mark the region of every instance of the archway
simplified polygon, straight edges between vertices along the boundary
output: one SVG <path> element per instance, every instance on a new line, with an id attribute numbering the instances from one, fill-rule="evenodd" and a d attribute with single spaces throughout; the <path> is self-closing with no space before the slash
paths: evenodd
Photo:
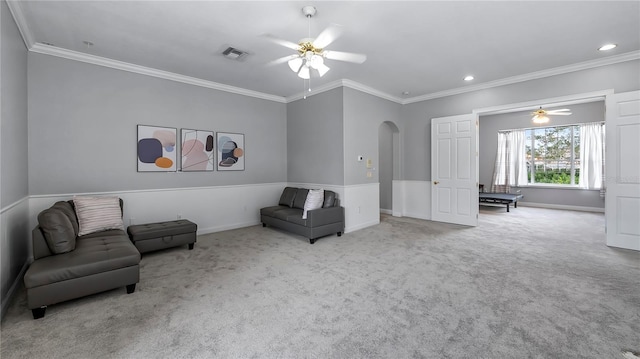
<path id="1" fill-rule="evenodd" d="M 379 164 L 379 183 L 380 213 L 393 214 L 393 180 L 399 179 L 400 173 L 400 162 L 399 155 L 400 151 L 399 138 L 399 129 L 393 122 L 385 121 L 379 127 L 378 152 Z"/>

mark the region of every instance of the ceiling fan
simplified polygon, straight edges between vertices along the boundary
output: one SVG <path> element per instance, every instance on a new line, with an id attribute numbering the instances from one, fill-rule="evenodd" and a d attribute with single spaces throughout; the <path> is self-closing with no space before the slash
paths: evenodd
<path id="1" fill-rule="evenodd" d="M 562 116 L 571 115 L 570 109 L 564 109 L 552 110 L 548 111 L 541 108 L 531 113 L 533 116 L 532 121 L 537 124 L 543 124 L 549 122 L 549 115 L 554 116 Z"/>
<path id="2" fill-rule="evenodd" d="M 366 55 L 347 52 L 326 50 L 326 47 L 338 38 L 342 32 L 342 27 L 338 25 L 331 25 L 320 33 L 315 39 L 311 38 L 310 24 L 310 19 L 318 12 L 314 6 L 303 6 L 302 13 L 309 19 L 309 26 L 308 37 L 302 39 L 297 43 L 277 38 L 270 35 L 264 35 L 270 40 L 275 43 L 296 51 L 297 53 L 274 60 L 269 63 L 271 65 L 287 62 L 291 70 L 296 73 L 301 78 L 308 80 L 313 75 L 317 74 L 321 77 L 328 72 L 330 68 L 324 62 L 325 59 L 335 60 L 356 63 L 360 64 L 366 61 Z"/>

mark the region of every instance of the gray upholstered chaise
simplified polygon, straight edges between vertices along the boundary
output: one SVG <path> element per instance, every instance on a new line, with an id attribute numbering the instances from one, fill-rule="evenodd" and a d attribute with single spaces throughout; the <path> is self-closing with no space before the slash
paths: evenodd
<path id="1" fill-rule="evenodd" d="M 39 224 L 32 232 L 34 262 L 30 266 L 24 276 L 24 281 L 27 293 L 27 306 L 32 310 L 34 319 L 43 317 L 47 306 L 53 304 L 120 287 L 126 286 L 128 293 L 133 293 L 139 280 L 139 270 L 140 254 L 123 230 L 107 230 L 89 234 L 75 238 L 75 249 L 56 255 L 45 238 L 42 221 L 47 221 L 46 228 L 62 228 L 62 222 L 67 223 L 64 216 L 74 223 L 72 235 L 77 235 L 78 223 L 71 200 L 67 202 L 58 202 L 48 210 L 49 217 L 39 217 Z M 64 232 L 59 230 L 58 235 Z"/>

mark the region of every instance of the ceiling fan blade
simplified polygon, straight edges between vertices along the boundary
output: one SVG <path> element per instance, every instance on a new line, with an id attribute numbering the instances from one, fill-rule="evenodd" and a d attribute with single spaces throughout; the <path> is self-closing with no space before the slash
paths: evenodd
<path id="1" fill-rule="evenodd" d="M 277 38 L 269 34 L 266 34 L 262 36 L 264 37 L 270 41 L 282 46 L 289 48 L 293 50 L 297 51 L 300 49 L 300 45 L 287 40 L 282 40 L 284 39 Z"/>
<path id="2" fill-rule="evenodd" d="M 323 51 L 323 55 L 328 59 L 358 63 L 360 64 L 366 61 L 366 55 L 362 54 L 353 53 L 337 51 Z"/>
<path id="3" fill-rule="evenodd" d="M 556 110 L 552 110 L 546 112 L 548 113 L 553 114 L 565 113 L 570 112 L 570 109 L 560 109 Z"/>
<path id="4" fill-rule="evenodd" d="M 557 116 L 565 116 L 573 114 L 570 112 L 561 112 L 557 113 L 553 112 L 548 112 L 548 115 Z"/>
<path id="5" fill-rule="evenodd" d="M 268 66 L 272 66 L 277 65 L 288 62 L 289 61 L 295 58 L 299 57 L 299 55 L 295 54 L 294 55 L 290 55 L 279 58 L 271 61 L 266 64 Z"/>
<path id="6" fill-rule="evenodd" d="M 343 28 L 342 26 L 333 24 L 327 28 L 320 33 L 316 39 L 312 43 L 315 48 L 322 49 L 330 44 L 334 41 L 342 34 Z"/>

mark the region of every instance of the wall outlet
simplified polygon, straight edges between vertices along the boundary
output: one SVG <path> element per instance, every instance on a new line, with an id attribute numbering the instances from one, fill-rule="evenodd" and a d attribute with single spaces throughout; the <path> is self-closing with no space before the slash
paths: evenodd
<path id="1" fill-rule="evenodd" d="M 177 219 L 180 220 L 178 219 L 182 219 L 182 214 L 180 213 L 177 214 Z"/>
<path id="2" fill-rule="evenodd" d="M 357 213 L 361 213 L 361 208 L 359 205 L 357 208 Z"/>
<path id="3" fill-rule="evenodd" d="M 129 219 L 129 224 L 130 226 L 135 224 L 135 218 L 131 217 Z"/>

